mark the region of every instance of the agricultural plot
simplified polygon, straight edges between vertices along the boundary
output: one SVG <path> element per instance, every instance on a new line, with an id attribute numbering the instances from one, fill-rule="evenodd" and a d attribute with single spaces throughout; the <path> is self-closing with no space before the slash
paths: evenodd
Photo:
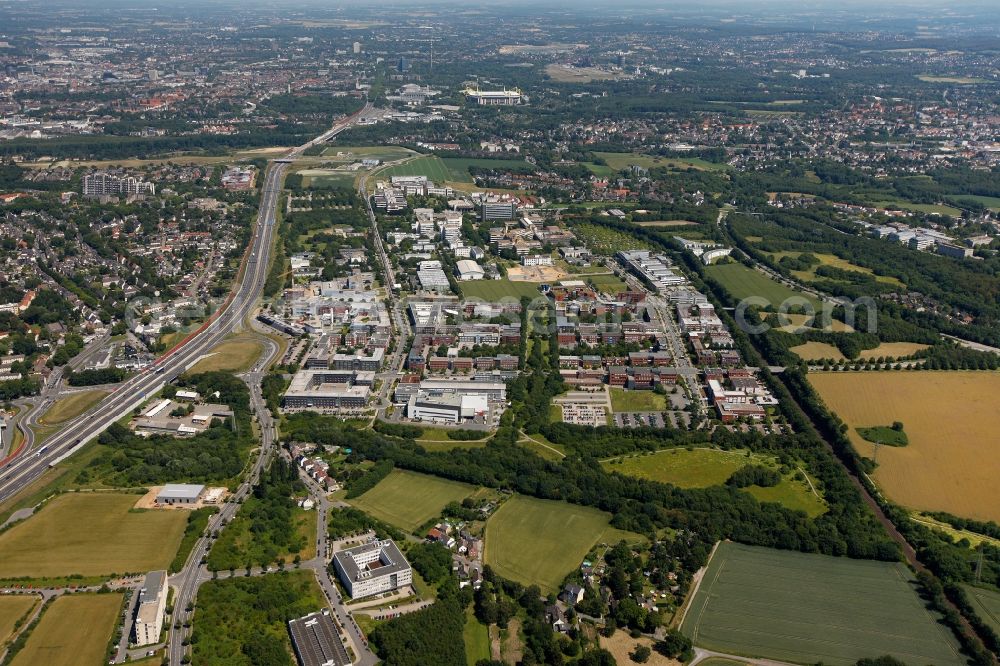
<path id="1" fill-rule="evenodd" d="M 72 493 L 57 496 L 31 517 L 0 534 L 0 578 L 29 577 L 55 577 L 76 574 L 93 576 L 124 572 L 164 569 L 169 565 L 180 543 L 187 520 L 187 512 L 167 510 L 131 510 L 139 496 L 120 493 Z"/>
<path id="2" fill-rule="evenodd" d="M 353 172 L 345 172 L 329 170 L 322 170 L 326 172 L 315 175 L 307 175 L 303 171 L 303 186 L 314 189 L 355 189 L 357 174 Z"/>
<path id="3" fill-rule="evenodd" d="M 965 662 L 946 627 L 927 609 L 915 590 L 912 575 L 903 564 L 856 560 L 755 547 L 723 542 L 718 546 L 681 627 L 697 646 L 726 653 L 801 663 L 820 662 L 834 666 L 850 666 L 863 657 L 888 654 L 904 662 L 914 664 L 959 665 Z"/>
<path id="4" fill-rule="evenodd" d="M 808 361 L 818 361 L 828 359 L 835 361 L 841 361 L 847 359 L 836 346 L 826 343 L 811 341 L 788 349 L 797 355 L 801 358 Z"/>
<path id="5" fill-rule="evenodd" d="M 489 302 L 497 302 L 505 298 L 519 299 L 523 296 L 530 298 L 539 297 L 538 283 L 502 279 L 500 280 L 480 280 L 468 281 L 460 283 L 463 296 L 467 298 L 479 298 Z"/>
<path id="6" fill-rule="evenodd" d="M 260 343 L 254 340 L 240 339 L 224 342 L 213 349 L 188 370 L 189 374 L 195 374 L 213 371 L 242 371 L 248 369 L 259 357 L 263 349 Z"/>
<path id="7" fill-rule="evenodd" d="M 708 275 L 718 281 L 735 299 L 740 300 L 752 297 L 762 298 L 769 302 L 773 308 L 778 308 L 785 300 L 794 298 L 798 304 L 803 298 L 812 305 L 816 312 L 821 312 L 822 304 L 814 297 L 792 289 L 772 279 L 766 275 L 739 263 L 733 263 L 712 265 L 705 269 Z"/>
<path id="8" fill-rule="evenodd" d="M 49 666 L 73 666 L 103 663 L 106 648 L 111 636 L 123 598 L 120 593 L 108 594 L 73 594 L 60 597 L 44 612 L 36 627 L 32 630 L 24 647 L 10 662 L 12 666 L 35 666 L 42 664 Z"/>
<path id="9" fill-rule="evenodd" d="M 781 330 L 792 333 L 800 332 L 804 328 L 819 330 L 826 330 L 832 332 L 854 332 L 852 327 L 838 320 L 830 318 L 828 324 L 824 324 L 822 314 L 812 316 L 804 314 L 779 314 L 779 321 L 788 323 L 780 328 Z"/>
<path id="10" fill-rule="evenodd" d="M 670 449 L 648 454 L 642 454 L 608 460 L 601 463 L 606 470 L 644 479 L 667 483 L 683 488 L 702 488 L 724 484 L 733 473 L 747 464 L 761 465 L 777 469 L 778 465 L 776 458 L 757 454 L 750 455 L 744 450 L 728 451 L 705 448 L 690 449 Z M 803 511 L 812 518 L 825 513 L 826 505 L 805 479 L 796 479 L 794 473 L 784 475 L 779 485 L 771 487 L 753 486 L 743 489 L 761 502 L 771 502 L 780 504 L 790 509 Z"/>
<path id="11" fill-rule="evenodd" d="M 1000 633 L 1000 593 L 990 590 L 964 585 L 963 587 L 974 607 L 977 615 L 985 622 L 992 627 L 994 631 Z"/>
<path id="12" fill-rule="evenodd" d="M 429 520 L 439 515 L 445 506 L 452 501 L 461 501 L 475 492 L 475 487 L 461 483 L 407 471 L 395 470 L 373 488 L 355 499 L 349 500 L 351 504 L 378 519 L 408 531 L 414 531 Z"/>
<path id="13" fill-rule="evenodd" d="M 995 481 L 1000 477 L 1000 447 L 996 435 L 1000 427 L 1000 412 L 996 411 L 995 397 L 1000 389 L 1000 372 L 947 372 L 908 372 L 821 373 L 810 375 L 809 379 L 828 407 L 848 424 L 850 440 L 862 456 L 873 457 L 874 445 L 864 440 L 854 429 L 903 421 L 909 442 L 907 447 L 880 447 L 874 479 L 885 493 L 896 502 L 916 510 L 937 510 L 980 520 L 1000 520 L 1000 494 Z"/>
<path id="14" fill-rule="evenodd" d="M 18 621 L 27 616 L 41 600 L 37 595 L 11 595 L 0 597 L 0 644 L 5 643 L 15 632 Z"/>
<path id="15" fill-rule="evenodd" d="M 639 541 L 642 537 L 609 527 L 610 515 L 595 509 L 562 502 L 515 496 L 503 504 L 487 522 L 486 528 L 484 561 L 495 569 L 501 576 L 529 585 L 537 584 L 544 593 L 556 591 L 563 578 L 580 564 L 593 545 L 600 542 L 615 543 L 622 539 Z"/>
<path id="16" fill-rule="evenodd" d="M 900 199 L 884 199 L 870 201 L 871 204 L 878 207 L 888 209 L 900 209 L 929 214 L 934 214 L 943 216 L 958 217 L 961 215 L 961 211 L 954 207 L 942 204 L 926 204 L 914 203 Z"/>
<path id="17" fill-rule="evenodd" d="M 968 205 L 970 202 L 982 205 L 994 212 L 1000 212 L 1000 197 L 995 197 L 975 195 L 963 195 L 952 199 L 959 205 Z"/>

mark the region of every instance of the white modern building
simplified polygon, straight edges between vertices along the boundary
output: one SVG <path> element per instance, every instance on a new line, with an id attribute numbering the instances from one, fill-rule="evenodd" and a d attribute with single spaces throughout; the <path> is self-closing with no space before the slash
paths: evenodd
<path id="1" fill-rule="evenodd" d="M 169 505 L 182 504 L 196 504 L 202 496 L 205 490 L 205 486 L 200 484 L 166 484 L 158 493 L 156 499 L 156 504 L 165 504 Z"/>
<path id="2" fill-rule="evenodd" d="M 484 279 L 485 275 L 485 271 L 480 267 L 478 263 L 472 260 L 464 259 L 456 262 L 458 276 L 461 281 L 480 280 Z"/>
<path id="3" fill-rule="evenodd" d="M 352 598 L 356 599 L 394 590 L 412 583 L 412 570 L 409 564 L 395 543 L 390 540 L 377 540 L 366 544 L 337 552 L 334 556 L 334 565 L 338 576 Z"/>
<path id="4" fill-rule="evenodd" d="M 162 630 L 167 598 L 167 574 L 165 570 L 149 572 L 145 579 L 143 586 L 139 591 L 134 630 L 135 634 L 135 644 L 139 647 L 158 643 Z"/>
<path id="5" fill-rule="evenodd" d="M 485 418 L 489 413 L 489 399 L 484 395 L 461 395 L 453 393 L 430 393 L 419 391 L 411 397 L 407 406 L 407 417 L 418 420 L 455 424 L 478 417 Z"/>

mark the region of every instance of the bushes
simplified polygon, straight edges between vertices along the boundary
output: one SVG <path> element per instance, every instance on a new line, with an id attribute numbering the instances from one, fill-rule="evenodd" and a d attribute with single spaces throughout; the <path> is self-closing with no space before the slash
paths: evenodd
<path id="1" fill-rule="evenodd" d="M 406 439 L 417 439 L 423 435 L 423 429 L 417 426 L 398 424 L 381 421 L 376 419 L 373 426 L 375 431 L 385 435 Z"/>
<path id="2" fill-rule="evenodd" d="M 67 374 L 67 380 L 70 386 L 89 386 L 118 383 L 123 381 L 130 375 L 129 371 L 119 368 L 106 368 L 102 369 L 85 370 L 76 372 L 70 371 Z"/>
<path id="3" fill-rule="evenodd" d="M 726 482 L 730 486 L 738 488 L 745 488 L 750 486 L 771 487 L 778 485 L 782 479 L 781 474 L 777 471 L 767 467 L 756 465 L 746 465 L 733 473 Z"/>
<path id="4" fill-rule="evenodd" d="M 351 484 L 346 495 L 347 499 L 356 498 L 371 489 L 387 476 L 393 469 L 395 464 L 390 460 L 381 460 L 374 465 L 366 474 Z"/>
<path id="5" fill-rule="evenodd" d="M 457 597 L 441 598 L 429 607 L 400 617 L 389 623 L 377 627 L 370 635 L 370 642 L 383 662 L 397 666 L 421 666 L 428 664 L 443 666 L 465 666 L 466 662 L 463 630 L 466 613 Z"/>

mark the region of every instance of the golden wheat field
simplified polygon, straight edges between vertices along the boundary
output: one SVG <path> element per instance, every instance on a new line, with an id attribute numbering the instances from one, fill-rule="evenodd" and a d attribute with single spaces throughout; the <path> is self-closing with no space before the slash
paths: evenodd
<path id="1" fill-rule="evenodd" d="M 860 454 L 871 458 L 874 446 L 862 439 L 854 429 L 859 426 L 888 425 L 897 420 L 903 422 L 910 444 L 904 448 L 880 447 L 874 479 L 889 498 L 902 505 L 918 510 L 943 510 L 961 516 L 983 520 L 1000 520 L 1000 412 L 997 408 L 997 396 L 1000 391 L 1000 372 L 900 371 L 896 372 L 822 373 L 810 374 L 810 380 L 830 409 L 838 414 L 850 427 L 850 437 Z"/>

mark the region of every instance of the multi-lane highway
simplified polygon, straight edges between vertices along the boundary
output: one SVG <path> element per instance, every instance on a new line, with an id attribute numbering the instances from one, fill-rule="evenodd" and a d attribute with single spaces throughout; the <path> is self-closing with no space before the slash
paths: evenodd
<path id="1" fill-rule="evenodd" d="M 25 449 L 23 454 L 5 462 L 0 474 L 0 502 L 12 497 L 40 476 L 50 467 L 73 453 L 135 407 L 139 405 L 183 372 L 219 343 L 251 314 L 262 291 L 269 266 L 269 258 L 281 188 L 287 165 L 309 148 L 329 139 L 371 113 L 371 105 L 366 105 L 360 112 L 339 122 L 319 137 L 291 151 L 268 166 L 263 184 L 259 212 L 252 239 L 244 257 L 241 270 L 230 296 L 209 321 L 182 343 L 157 360 L 155 364 L 120 385 L 95 408 L 71 421 L 36 450 Z"/>

